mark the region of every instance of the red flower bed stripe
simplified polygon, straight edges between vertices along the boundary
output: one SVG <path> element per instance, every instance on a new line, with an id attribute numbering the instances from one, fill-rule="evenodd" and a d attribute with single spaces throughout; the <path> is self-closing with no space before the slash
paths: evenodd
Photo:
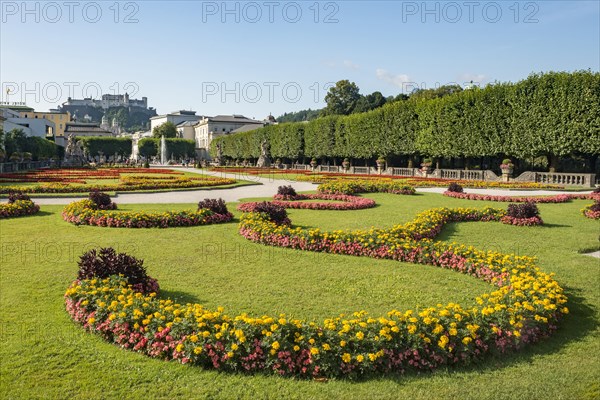
<path id="1" fill-rule="evenodd" d="M 295 196 L 287 196 L 275 195 L 271 202 L 284 208 L 297 209 L 330 210 L 354 210 L 370 208 L 374 207 L 376 204 L 374 200 L 356 196 L 337 194 L 299 194 Z M 255 201 L 238 205 L 237 209 L 244 212 L 251 212 L 257 203 Z M 344 203 L 306 202 L 301 200 L 322 200 L 339 201 Z"/>

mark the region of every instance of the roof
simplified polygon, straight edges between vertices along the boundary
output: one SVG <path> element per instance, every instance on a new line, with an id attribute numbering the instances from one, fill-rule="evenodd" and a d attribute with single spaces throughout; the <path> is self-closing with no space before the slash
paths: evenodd
<path id="1" fill-rule="evenodd" d="M 180 127 L 189 126 L 193 126 L 197 124 L 197 121 L 186 121 L 182 122 L 175 126 Z"/>
<path id="2" fill-rule="evenodd" d="M 84 123 L 77 122 L 73 123 L 66 123 L 65 130 L 65 135 L 69 133 L 86 132 L 90 132 L 102 134 L 108 134 L 112 135 L 112 132 L 106 130 L 102 128 L 97 124 L 93 123 Z"/>
<path id="3" fill-rule="evenodd" d="M 157 115 L 150 118 L 151 119 L 156 119 L 163 118 L 174 115 L 181 116 L 195 117 L 199 119 L 202 117 L 197 115 L 196 116 L 196 111 L 186 110 L 178 110 L 180 111 L 175 111 L 167 114 Z"/>
<path id="4" fill-rule="evenodd" d="M 251 131 L 259 128 L 262 127 L 262 123 L 260 126 L 257 124 L 246 124 L 236 129 L 231 131 L 230 133 L 238 133 Z"/>
<path id="5" fill-rule="evenodd" d="M 219 115 L 212 117 L 207 117 L 208 121 L 213 122 L 232 122 L 248 124 L 259 124 L 263 125 L 261 121 L 250 119 L 242 115 L 237 115 Z"/>
<path id="6" fill-rule="evenodd" d="M 10 109 L 16 111 L 27 111 L 29 112 L 34 111 L 34 108 L 29 107 L 25 105 L 6 104 L 2 104 L 1 103 L 0 108 Z"/>

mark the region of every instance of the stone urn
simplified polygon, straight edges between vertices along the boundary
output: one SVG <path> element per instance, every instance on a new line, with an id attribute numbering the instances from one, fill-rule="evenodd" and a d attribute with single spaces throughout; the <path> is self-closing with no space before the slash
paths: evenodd
<path id="1" fill-rule="evenodd" d="M 424 162 L 421 163 L 421 172 L 426 176 L 432 173 L 432 161 L 428 159 L 425 159 Z"/>
<path id="2" fill-rule="evenodd" d="M 505 159 L 500 166 L 500 167 L 502 174 L 502 181 L 505 182 L 509 182 L 511 177 L 512 177 L 514 169 L 514 165 L 511 161 L 510 159 Z"/>
<path id="3" fill-rule="evenodd" d="M 386 161 L 383 157 L 381 157 L 376 160 L 376 163 L 379 175 L 380 173 L 381 175 L 385 167 Z"/>

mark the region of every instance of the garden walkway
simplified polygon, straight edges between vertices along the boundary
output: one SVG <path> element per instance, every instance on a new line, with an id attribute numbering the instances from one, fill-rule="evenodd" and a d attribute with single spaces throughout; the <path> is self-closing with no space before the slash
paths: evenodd
<path id="1" fill-rule="evenodd" d="M 220 172 L 208 172 L 190 168 L 171 167 L 171 169 L 202 174 L 207 174 L 213 176 L 240 179 L 259 183 L 260 185 L 245 186 L 228 189 L 216 189 L 210 190 L 202 189 L 196 190 L 149 193 L 126 193 L 113 196 L 114 202 L 124 204 L 133 204 L 142 203 L 147 204 L 166 203 L 195 203 L 204 198 L 220 198 L 230 202 L 253 197 L 272 197 L 277 191 L 277 186 L 290 185 L 297 191 L 303 191 L 316 190 L 317 185 L 309 182 L 298 182 L 279 179 L 260 177 L 253 175 L 224 173 Z M 554 195 L 562 193 L 573 193 L 568 192 L 541 190 L 513 190 L 491 189 L 467 189 L 468 193 L 490 194 L 512 196 L 541 195 Z M 43 205 L 60 204 L 66 204 L 81 198 L 67 197 L 58 197 L 54 198 L 34 198 L 35 203 Z M 417 192 L 443 193 L 447 188 L 416 188 Z"/>

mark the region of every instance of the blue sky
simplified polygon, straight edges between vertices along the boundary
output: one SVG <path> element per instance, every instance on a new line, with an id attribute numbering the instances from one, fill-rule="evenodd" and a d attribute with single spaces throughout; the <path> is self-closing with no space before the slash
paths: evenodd
<path id="1" fill-rule="evenodd" d="M 69 6 L 62 2 L 1 1 L 0 75 L 3 101 L 22 101 L 39 110 L 47 110 L 66 100 L 69 94 L 76 98 L 127 91 L 136 98 L 146 96 L 159 113 L 190 108 L 203 115 L 230 114 L 235 113 L 262 119 L 270 112 L 277 116 L 285 112 L 322 107 L 327 85 L 341 79 L 355 81 L 364 95 L 377 90 L 387 96 L 409 91 L 416 86 L 428 88 L 447 83 L 518 81 L 532 72 L 555 70 L 600 69 L 600 6 L 598 1 L 447 1 L 433 2 L 411 1 L 267 1 L 245 2 L 199 1 L 75 1 Z M 13 89 L 7 100 L 6 88 Z"/>

